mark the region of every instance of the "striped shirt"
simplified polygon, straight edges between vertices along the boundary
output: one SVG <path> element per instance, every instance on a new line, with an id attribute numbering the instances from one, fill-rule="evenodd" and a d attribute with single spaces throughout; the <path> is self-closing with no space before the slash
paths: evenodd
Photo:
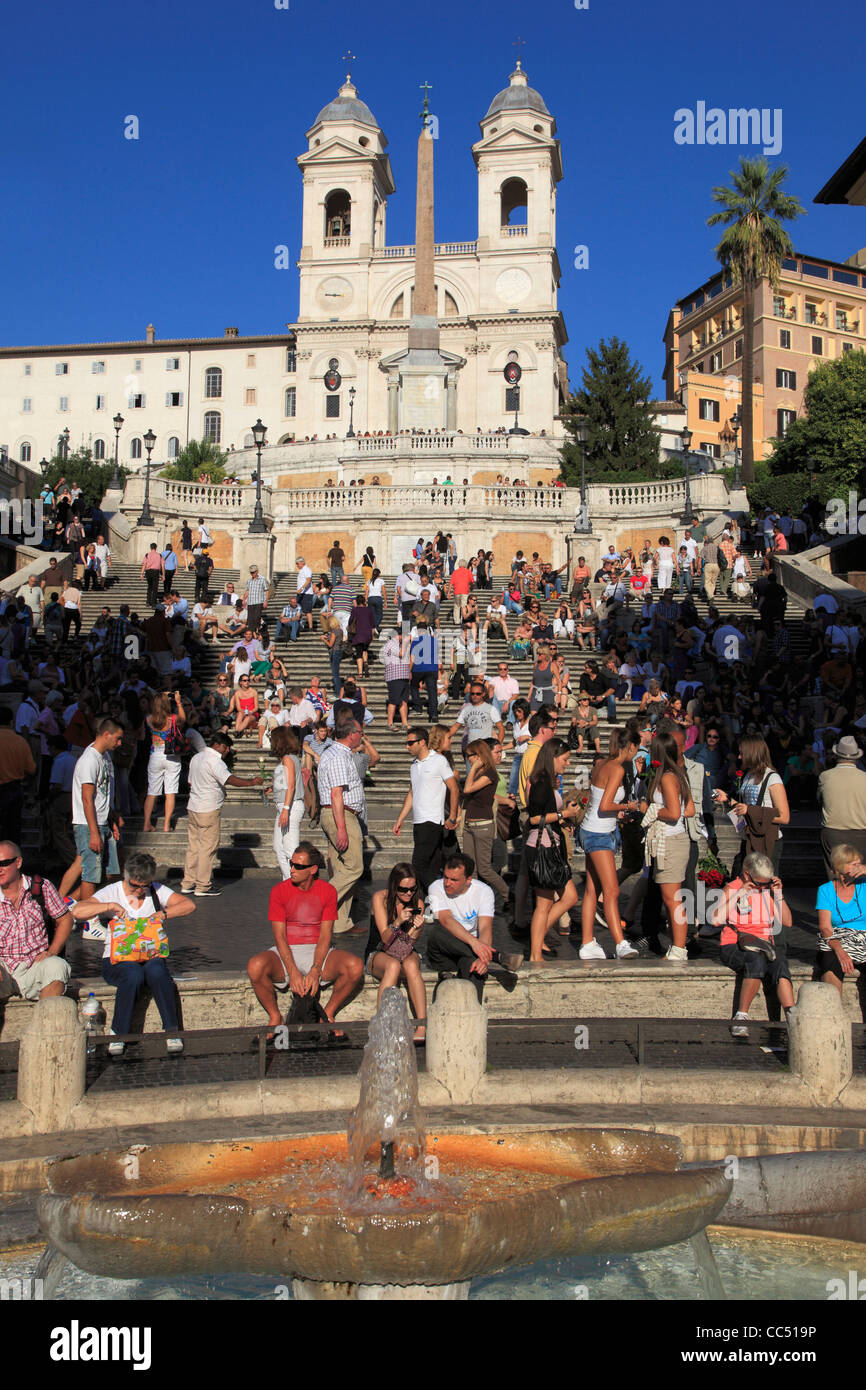
<path id="1" fill-rule="evenodd" d="M 246 594 L 246 601 L 248 606 L 255 606 L 263 604 L 268 593 L 269 589 L 268 582 L 260 575 L 250 577 L 247 587 Z"/>
<path id="2" fill-rule="evenodd" d="M 362 782 L 358 774 L 351 752 L 343 743 L 335 742 L 321 754 L 318 766 L 318 786 L 321 805 L 330 807 L 332 790 L 337 787 L 343 787 L 343 805 L 357 814 L 361 820 L 366 821 L 366 805 Z"/>

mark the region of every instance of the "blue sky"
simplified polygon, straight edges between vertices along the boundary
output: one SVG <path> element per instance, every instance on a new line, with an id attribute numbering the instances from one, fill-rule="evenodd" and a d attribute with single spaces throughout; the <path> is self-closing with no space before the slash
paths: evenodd
<path id="1" fill-rule="evenodd" d="M 767 0 L 731 0 L 725 7 L 591 0 L 581 11 L 569 0 L 528 7 L 513 1 L 408 6 L 404 0 L 374 0 L 369 4 L 293 0 L 279 11 L 271 0 L 154 0 L 134 6 L 91 0 L 84 4 L 7 2 L 3 12 L 4 80 L 0 173 L 5 194 L 0 241 L 3 292 L 0 340 L 4 345 L 142 338 L 151 320 L 159 337 L 220 335 L 229 323 L 244 333 L 278 332 L 296 316 L 301 183 L 294 157 L 305 149 L 304 133 L 343 80 L 346 48 L 358 55 L 352 75 L 387 136 L 398 191 L 389 203 L 388 242 L 413 241 L 415 148 L 422 81 L 432 82 L 431 108 L 438 117 L 436 240 L 476 236 L 476 179 L 470 148 L 491 98 L 506 84 L 522 36 L 524 66 L 557 121 L 566 175 L 559 187 L 558 236 L 570 377 L 578 383 L 587 348 L 614 334 L 626 340 L 660 394 L 665 320 L 672 303 L 714 273 L 717 233 L 704 225 L 713 208 L 710 193 L 753 147 L 676 145 L 674 111 L 706 106 L 781 108 L 786 187 L 808 208 L 793 233 L 796 248 L 842 261 L 866 242 L 866 210 L 815 206 L 811 198 L 863 137 L 861 6 L 842 0 L 814 8 Z M 290 247 L 292 269 L 275 270 L 273 248 L 283 242 Z M 124 140 L 124 117 L 139 116 L 140 140 Z M 576 245 L 589 247 L 589 269 L 573 268 Z"/>

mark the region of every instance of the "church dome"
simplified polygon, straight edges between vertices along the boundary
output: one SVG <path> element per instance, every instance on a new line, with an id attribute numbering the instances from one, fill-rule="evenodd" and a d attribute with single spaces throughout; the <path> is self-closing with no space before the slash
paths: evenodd
<path id="1" fill-rule="evenodd" d="M 314 124 L 325 122 L 336 122 L 353 121 L 379 130 L 378 122 L 366 104 L 358 98 L 355 86 L 348 79 L 339 90 L 338 96 L 319 112 Z"/>
<path id="2" fill-rule="evenodd" d="M 486 114 L 485 120 L 503 111 L 528 109 L 549 117 L 550 113 L 540 93 L 528 85 L 526 75 L 519 63 L 510 77 L 510 85 L 495 96 Z"/>

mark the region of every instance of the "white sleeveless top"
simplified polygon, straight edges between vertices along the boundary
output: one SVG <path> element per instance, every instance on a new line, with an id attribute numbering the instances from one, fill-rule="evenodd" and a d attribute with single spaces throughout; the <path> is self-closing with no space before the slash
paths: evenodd
<path id="1" fill-rule="evenodd" d="M 598 814 L 599 808 L 605 789 L 594 785 L 590 784 L 589 792 L 590 798 L 585 814 L 581 823 L 582 828 L 590 833 L 607 834 L 617 829 L 617 822 L 615 816 L 610 814 L 602 816 Z M 622 803 L 625 799 L 625 790 L 622 783 L 617 790 L 614 799 L 615 803 Z"/>
<path id="2" fill-rule="evenodd" d="M 666 836 L 669 837 L 685 833 L 684 808 L 682 799 L 680 796 L 680 812 L 679 819 L 674 823 L 670 823 L 662 821 L 658 822 L 664 826 Z M 664 808 L 664 796 L 660 790 L 653 793 L 653 803 L 657 805 L 661 808 Z"/>

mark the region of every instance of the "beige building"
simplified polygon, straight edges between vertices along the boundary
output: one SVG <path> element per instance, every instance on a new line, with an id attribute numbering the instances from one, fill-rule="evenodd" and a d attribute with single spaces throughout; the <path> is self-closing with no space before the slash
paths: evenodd
<path id="1" fill-rule="evenodd" d="M 866 347 L 866 250 L 841 263 L 797 253 L 783 259 L 779 283 L 774 291 L 765 279 L 757 288 L 755 300 L 755 369 L 754 432 L 756 457 L 767 455 L 771 441 L 780 436 L 803 411 L 803 394 L 810 371 L 818 364 Z M 743 345 L 742 294 L 727 274 L 719 273 L 679 301 L 670 313 L 665 330 L 665 380 L 668 397 L 680 400 L 685 405 L 694 450 L 703 449 L 720 458 L 734 441 L 729 422 L 741 403 L 741 372 Z"/>
<path id="2" fill-rule="evenodd" d="M 348 434 L 350 420 L 357 435 L 405 428 L 385 364 L 406 346 L 414 289 L 414 247 L 386 244 L 387 204 L 395 189 L 385 134 L 348 77 L 335 99 L 323 108 L 306 134 L 307 148 L 297 159 L 303 180 L 298 321 L 277 335 L 245 336 L 228 327 L 224 338 L 159 340 L 151 324 L 143 341 L 0 348 L 0 439 L 13 459 L 35 467 L 56 451 L 58 439 L 68 428 L 70 448 L 89 444 L 97 457 L 113 458 L 116 438 L 113 417 L 120 413 L 119 459 L 128 466 L 144 460 L 143 435 L 149 427 L 155 431 L 154 463 L 170 459 L 192 438 L 209 438 L 226 448 L 243 449 L 252 445 L 251 426 L 259 416 L 267 426 L 270 445 Z M 538 435 L 559 436 L 559 406 L 567 390 L 564 323 L 557 307 L 556 192 L 563 170 L 554 118 L 519 64 L 482 118 L 480 139 L 472 146 L 478 189 L 477 233 L 472 239 L 435 245 L 436 296 L 442 352 L 454 361 L 450 426 L 466 434 L 512 426 L 517 407 L 520 425 Z M 522 367 L 519 386 L 508 387 L 502 372 L 510 360 Z M 437 169 L 437 187 L 444 187 L 448 169 Z"/>

